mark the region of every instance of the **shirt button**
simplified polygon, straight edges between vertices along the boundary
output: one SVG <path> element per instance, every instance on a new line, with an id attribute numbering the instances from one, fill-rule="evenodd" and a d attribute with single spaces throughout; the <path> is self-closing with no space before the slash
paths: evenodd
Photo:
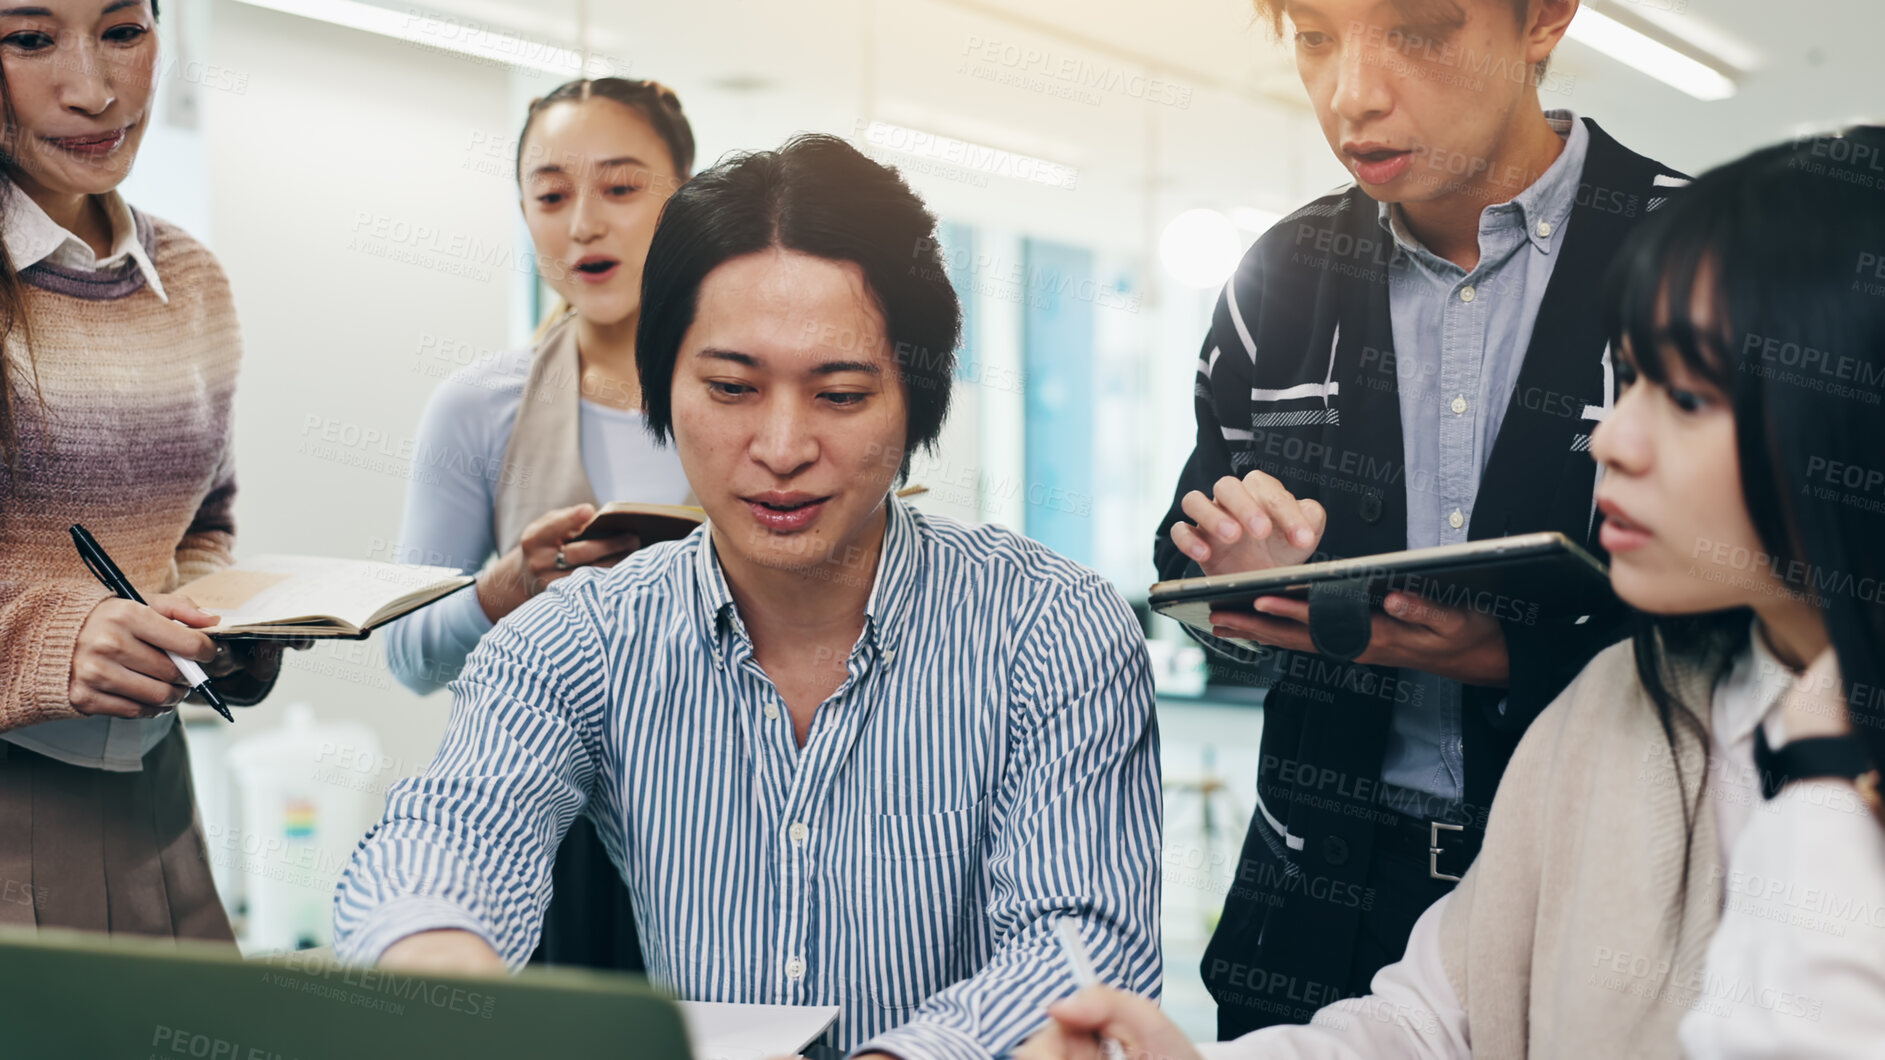
<path id="1" fill-rule="evenodd" d="M 785 963 L 784 970 L 788 979 L 796 981 L 802 978 L 805 970 L 804 962 L 800 957 L 792 956 Z"/>
<path id="2" fill-rule="evenodd" d="M 1463 516 L 1460 510 L 1456 508 L 1448 517 L 1448 522 L 1451 527 L 1457 529 L 1461 527 L 1464 521 Z"/>
<path id="3" fill-rule="evenodd" d="M 1459 415 L 1463 414 L 1469 405 L 1463 395 L 1454 397 L 1450 405 L 1451 410 L 1454 414 Z"/>
<path id="4" fill-rule="evenodd" d="M 1475 288 L 1471 285 L 1467 285 L 1460 290 L 1459 295 L 1461 301 L 1470 303 L 1475 300 L 1476 294 Z"/>
<path id="5" fill-rule="evenodd" d="M 803 822 L 795 822 L 790 825 L 788 832 L 789 837 L 793 843 L 802 846 L 806 841 L 809 835 L 809 828 Z"/>
<path id="6" fill-rule="evenodd" d="M 1537 234 L 1541 238 L 1548 238 L 1551 234 L 1554 228 L 1549 221 L 1540 221 L 1536 227 Z"/>
<path id="7" fill-rule="evenodd" d="M 777 720 L 781 714 L 776 704 L 768 702 L 764 705 L 763 710 L 764 716 L 769 720 Z"/>

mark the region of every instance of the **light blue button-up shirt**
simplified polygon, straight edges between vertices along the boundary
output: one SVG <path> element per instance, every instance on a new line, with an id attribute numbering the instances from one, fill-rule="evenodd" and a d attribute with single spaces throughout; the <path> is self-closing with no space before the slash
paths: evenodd
<path id="1" fill-rule="evenodd" d="M 1398 207 L 1383 202 L 1379 213 L 1396 246 L 1389 270 L 1389 300 L 1405 451 L 1408 549 L 1466 542 L 1481 477 L 1514 390 L 1579 187 L 1588 147 L 1588 129 L 1567 110 L 1545 115 L 1566 142 L 1558 159 L 1532 184 L 1511 200 L 1483 208 L 1478 229 L 1479 261 L 1470 272 L 1432 253 L 1411 234 Z M 1463 792 L 1461 685 L 1424 672 L 1408 675 L 1424 689 L 1395 711 L 1382 772 L 1389 804 L 1421 818 L 1451 816 Z"/>
<path id="2" fill-rule="evenodd" d="M 1075 920 L 1105 981 L 1156 994 L 1161 970 L 1158 940 L 1160 798 L 1153 688 L 1140 625 L 1105 579 L 1010 531 L 921 515 L 893 498 L 860 638 L 842 659 L 843 682 L 816 710 L 805 746 L 795 745 L 791 718 L 754 652 L 706 532 L 640 551 L 610 571 L 582 569 L 498 624 L 468 659 L 439 751 L 425 774 L 393 786 L 384 816 L 353 857 L 337 893 L 335 948 L 344 959 L 372 960 L 399 937 L 430 928 L 461 928 L 483 936 L 515 968 L 534 948 L 549 895 L 552 854 L 576 813 L 588 812 L 630 890 L 651 979 L 682 999 L 842 1007 L 826 1043 L 842 1049 L 880 1049 L 908 1059 L 1002 1055 L 1040 1025 L 1043 1006 L 1075 988 L 1052 931 L 1059 918 Z"/>

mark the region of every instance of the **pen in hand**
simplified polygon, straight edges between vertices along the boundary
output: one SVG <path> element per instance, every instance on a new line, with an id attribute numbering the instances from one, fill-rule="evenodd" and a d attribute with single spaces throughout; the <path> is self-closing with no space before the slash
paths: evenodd
<path id="1" fill-rule="evenodd" d="M 146 603 L 122 572 L 93 537 L 80 524 L 74 524 L 68 529 L 76 548 L 86 565 L 105 587 L 119 598 L 140 604 Z M 210 679 L 196 662 L 166 650 L 167 655 L 188 685 L 229 722 L 233 722 L 233 715 L 209 684 Z"/>
<path id="2" fill-rule="evenodd" d="M 1073 976 L 1077 990 L 1100 983 L 1099 977 L 1091 958 L 1079 934 L 1077 922 L 1071 918 L 1063 917 L 1055 922 L 1054 931 L 1065 959 Z M 1124 1060 L 1124 1052 L 1118 1041 L 1106 1037 L 1101 1045 L 1106 1060 Z"/>

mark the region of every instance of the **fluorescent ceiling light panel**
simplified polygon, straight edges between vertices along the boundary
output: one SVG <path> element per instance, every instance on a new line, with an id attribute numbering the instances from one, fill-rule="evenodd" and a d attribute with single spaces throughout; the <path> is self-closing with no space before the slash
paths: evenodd
<path id="1" fill-rule="evenodd" d="M 1735 82 L 1724 73 L 1587 6 L 1580 6 L 1565 35 L 1613 59 L 1701 100 L 1716 101 L 1732 97 L 1737 89 Z"/>
<path id="2" fill-rule="evenodd" d="M 859 122 L 858 137 L 871 146 L 937 161 L 961 168 L 1069 190 L 1077 187 L 1079 172 L 1072 167 L 994 147 L 881 121 Z"/>
<path id="3" fill-rule="evenodd" d="M 605 76 L 614 72 L 609 61 L 591 56 L 586 64 L 577 49 L 517 36 L 465 19 L 411 9 L 401 11 L 352 0 L 237 0 L 250 5 L 498 63 L 537 70 L 566 77 Z"/>
<path id="4" fill-rule="evenodd" d="M 1631 16 L 1649 24 L 1665 40 L 1683 43 L 1691 55 L 1701 55 L 1710 64 L 1736 77 L 1765 66 L 1766 60 L 1762 52 L 1735 35 L 1694 13 L 1686 0 L 1659 0 L 1655 3 L 1631 3 L 1629 10 Z"/>

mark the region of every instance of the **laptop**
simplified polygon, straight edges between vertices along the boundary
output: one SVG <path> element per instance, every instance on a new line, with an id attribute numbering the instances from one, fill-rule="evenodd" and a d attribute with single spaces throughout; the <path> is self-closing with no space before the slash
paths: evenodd
<path id="1" fill-rule="evenodd" d="M 231 947 L 196 942 L 43 930 L 0 933 L 0 997 L 5 999 L 4 1055 L 35 1058 L 80 1057 L 92 1060 L 452 1060 L 463 1058 L 610 1057 L 691 1060 L 681 1010 L 638 977 L 573 969 L 528 969 L 516 977 L 483 978 L 408 974 L 336 964 L 324 956 L 303 953 L 246 961 Z"/>

